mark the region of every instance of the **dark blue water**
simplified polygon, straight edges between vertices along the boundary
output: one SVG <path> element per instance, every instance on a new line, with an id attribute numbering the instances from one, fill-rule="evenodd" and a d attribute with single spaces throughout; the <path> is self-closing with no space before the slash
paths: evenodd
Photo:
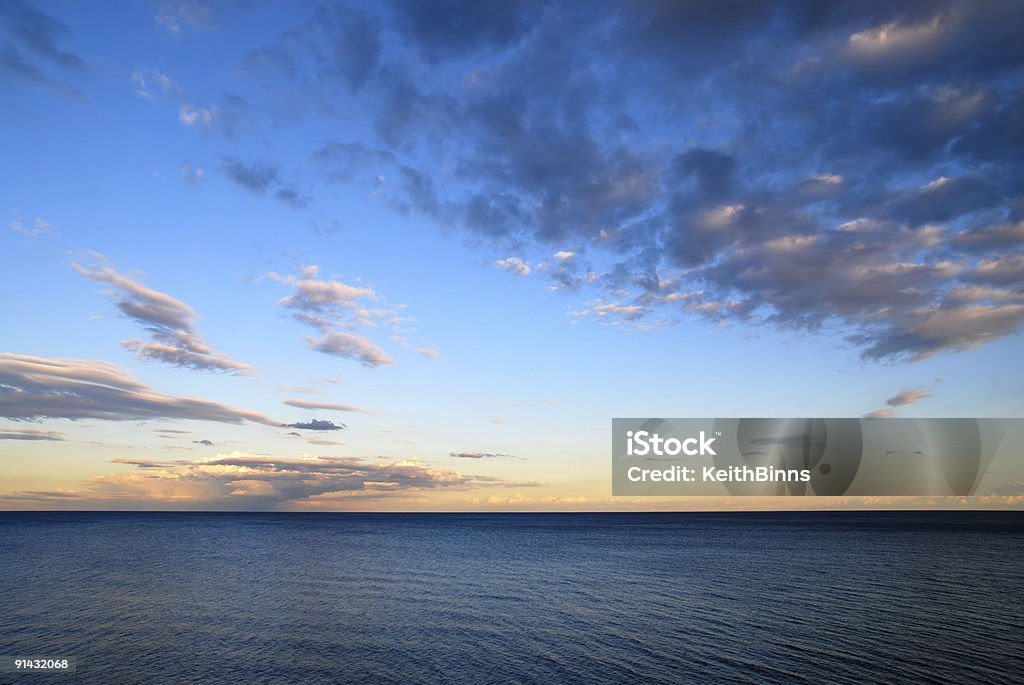
<path id="1" fill-rule="evenodd" d="M 629 682 L 1024 683 L 1024 513 L 938 513 L 484 515 L 0 513 L 0 655 L 77 656 L 76 674 L 0 674 L 0 683 L 303 683 L 624 683 Z"/>

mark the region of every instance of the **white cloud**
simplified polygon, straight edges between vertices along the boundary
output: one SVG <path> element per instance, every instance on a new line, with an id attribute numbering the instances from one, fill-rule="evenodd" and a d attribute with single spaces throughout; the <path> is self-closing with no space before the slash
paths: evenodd
<path id="1" fill-rule="evenodd" d="M 494 264 L 502 269 L 520 276 L 526 276 L 531 273 L 531 269 L 529 265 L 521 259 L 517 257 L 508 257 L 510 258 L 496 260 Z"/>
<path id="2" fill-rule="evenodd" d="M 318 278 L 321 270 L 315 264 L 301 267 L 299 275 L 283 275 L 273 272 L 267 276 L 273 280 L 292 286 L 294 292 L 279 299 L 278 305 L 291 312 L 292 318 L 319 331 L 325 337 L 317 338 L 308 336 L 304 338 L 310 348 L 330 355 L 357 360 L 366 366 L 373 367 L 395 363 L 393 359 L 379 346 L 365 336 L 354 331 L 360 327 L 372 327 L 385 323 L 404 320 L 396 315 L 402 306 L 390 306 L 372 287 L 351 285 L 335 279 Z"/>

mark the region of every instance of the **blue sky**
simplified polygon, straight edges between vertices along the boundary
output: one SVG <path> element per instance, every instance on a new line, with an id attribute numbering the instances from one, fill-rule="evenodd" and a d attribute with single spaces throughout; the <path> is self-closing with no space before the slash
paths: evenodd
<path id="1" fill-rule="evenodd" d="M 644 505 L 610 498 L 607 441 L 614 416 L 1019 416 L 1024 300 L 1024 141 L 1020 7 L 1005 3 L 735 3 L 726 10 L 716 3 L 286 3 L 177 1 L 90 4 L 15 1 L 0 9 L 0 116 L 5 150 L 0 168 L 0 265 L 3 281 L 3 493 L 8 506 L 259 508 L 610 508 Z"/>

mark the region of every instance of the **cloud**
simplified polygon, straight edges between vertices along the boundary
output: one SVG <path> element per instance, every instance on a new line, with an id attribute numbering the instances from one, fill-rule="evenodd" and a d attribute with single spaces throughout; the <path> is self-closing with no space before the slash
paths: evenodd
<path id="1" fill-rule="evenodd" d="M 528 276 L 531 272 L 531 267 L 521 259 L 517 257 L 508 257 L 510 258 L 500 259 L 495 261 L 495 265 L 502 269 L 520 276 Z"/>
<path id="2" fill-rule="evenodd" d="M 516 274 L 541 274 L 593 319 L 647 327 L 700 320 L 805 332 L 836 332 L 869 360 L 917 360 L 1018 334 L 1024 318 L 1012 296 L 1021 252 L 1019 199 L 1024 191 L 1024 139 L 1018 134 L 1024 94 L 1013 77 L 1024 62 L 1024 50 L 1012 29 L 1024 19 L 1024 9 L 1016 3 L 898 2 L 879 7 L 856 2 L 779 4 L 752 0 L 720 8 L 707 3 L 644 2 L 609 14 L 523 3 L 442 4 L 427 10 L 396 3 L 346 12 L 328 8 L 282 31 L 278 40 L 251 53 L 247 68 L 296 100 L 337 115 L 359 109 L 373 134 L 360 142 L 324 141 L 312 160 L 333 183 L 367 183 L 386 206 L 444 229 L 464 231 L 498 267 Z M 959 287 L 1002 273 L 988 301 L 964 302 Z"/>
<path id="3" fill-rule="evenodd" d="M 249 102 L 237 95 L 225 92 L 217 105 L 207 105 L 198 103 L 193 95 L 182 85 L 163 72 L 137 67 L 132 71 L 131 80 L 135 94 L 144 99 L 154 101 L 165 98 L 175 105 L 177 120 L 184 126 L 195 130 L 205 135 L 217 135 L 229 140 L 237 138 L 240 132 L 252 124 L 253 112 Z"/>
<path id="4" fill-rule="evenodd" d="M 280 174 L 276 167 L 269 164 L 256 162 L 251 164 L 247 164 L 236 159 L 227 157 L 223 159 L 222 168 L 228 178 L 238 185 L 256 194 L 264 194 L 273 187 L 280 183 Z"/>
<path id="5" fill-rule="evenodd" d="M 249 365 L 232 360 L 229 356 L 212 348 L 195 330 L 197 315 L 191 307 L 176 298 L 148 287 L 119 273 L 109 266 L 96 266 L 91 270 L 74 263 L 75 271 L 90 280 L 110 284 L 114 289 L 107 292 L 123 315 L 142 325 L 150 337 L 150 342 L 134 339 L 122 341 L 122 346 L 135 352 L 140 359 L 160 361 L 171 365 L 203 371 L 219 371 L 231 373 L 247 373 L 252 369 Z"/>
<path id="6" fill-rule="evenodd" d="M 188 462 L 165 461 L 164 462 L 145 459 L 115 458 L 110 460 L 112 463 L 136 466 L 142 469 L 169 468 Z"/>
<path id="7" fill-rule="evenodd" d="M 214 21 L 217 6 L 202 0 L 168 0 L 160 4 L 158 12 L 152 17 L 155 23 L 172 34 L 181 34 L 185 28 L 196 30 L 204 30 L 209 29 Z M 218 3 L 221 8 L 228 6 L 232 3 Z"/>
<path id="8" fill-rule="evenodd" d="M 306 440 L 310 444 L 320 446 L 333 446 L 344 445 L 347 444 L 341 441 L 325 439 L 321 438 L 310 438 Z"/>
<path id="9" fill-rule="evenodd" d="M 201 440 L 197 440 L 191 441 L 194 443 L 192 444 L 197 444 L 205 446 L 211 446 L 215 443 L 207 439 L 203 439 Z"/>
<path id="10" fill-rule="evenodd" d="M 188 164 L 182 164 L 180 170 L 183 178 L 187 183 L 193 187 L 199 187 L 203 185 L 205 181 L 205 173 L 203 169 L 197 167 L 193 167 Z"/>
<path id="11" fill-rule="evenodd" d="M 185 419 L 237 424 L 249 422 L 278 427 L 279 423 L 257 412 L 241 409 L 199 398 L 175 396 L 158 392 L 115 365 L 100 361 L 41 357 L 0 352 L 0 417 L 27 420 L 50 418 L 82 419 L 91 418 L 117 421 L 157 419 Z"/>
<path id="12" fill-rule="evenodd" d="M 58 431 L 39 429 L 11 428 L 0 428 L 0 440 L 44 441 L 60 441 L 64 440 L 64 434 Z"/>
<path id="13" fill-rule="evenodd" d="M 113 459 L 114 463 L 136 467 L 130 471 L 91 477 L 82 491 L 60 493 L 62 499 L 85 502 L 125 505 L 134 502 L 167 508 L 185 507 L 227 509 L 265 509 L 286 508 L 332 496 L 342 497 L 350 493 L 372 498 L 388 498 L 397 494 L 448 490 L 463 491 L 502 484 L 500 480 L 436 469 L 415 460 L 390 460 L 378 457 L 273 457 L 236 452 L 198 461 L 161 461 L 142 459 Z M 15 499 L 42 502 L 56 499 L 47 493 L 16 493 Z"/>
<path id="14" fill-rule="evenodd" d="M 452 0 L 443 0 L 429 7 L 416 4 L 395 3 L 394 7 L 398 14 L 398 26 L 413 42 L 419 53 L 431 63 L 472 53 L 484 48 L 492 50 L 500 46 L 507 46 L 522 38 L 532 28 L 529 15 L 538 11 L 540 6 L 531 2 L 515 3 L 487 0 L 466 5 Z"/>
<path id="15" fill-rule="evenodd" d="M 319 278 L 319 267 L 312 265 L 303 267 L 299 276 L 282 276 L 276 273 L 268 274 L 271 279 L 293 287 L 293 293 L 278 300 L 278 305 L 290 312 L 292 318 L 319 331 L 323 337 L 308 336 L 303 338 L 311 349 L 333 356 L 355 360 L 370 368 L 394 363 L 393 359 L 380 347 L 368 338 L 353 331 L 358 328 L 376 326 L 378 321 L 394 320 L 397 311 L 383 304 L 383 299 L 372 288 L 347 284 L 337 280 Z"/>
<path id="16" fill-rule="evenodd" d="M 440 352 L 434 349 L 425 347 L 418 347 L 414 349 L 417 353 L 430 359 L 439 360 L 442 358 Z"/>
<path id="17" fill-rule="evenodd" d="M 282 427 L 286 427 L 305 430 L 324 431 L 330 431 L 341 430 L 345 428 L 345 424 L 335 424 L 333 421 L 312 419 L 314 420 L 307 422 L 301 422 L 289 424 L 282 424 Z"/>
<path id="18" fill-rule="evenodd" d="M 894 396 L 886 400 L 886 404 L 892 407 L 897 407 L 912 404 L 922 399 L 931 397 L 931 393 L 923 388 L 914 388 L 912 389 L 905 389 L 901 391 Z"/>
<path id="19" fill-rule="evenodd" d="M 44 86 L 78 99 L 85 98 L 76 88 L 52 73 L 54 69 L 62 71 L 82 71 L 86 66 L 84 60 L 78 55 L 61 47 L 61 43 L 71 35 L 67 26 L 49 15 L 30 7 L 20 0 L 9 0 L 0 5 L 0 35 L 5 39 L 0 50 L 0 72 L 27 83 Z"/>
<path id="20" fill-rule="evenodd" d="M 500 453 L 478 452 L 452 452 L 448 455 L 453 458 L 470 459 L 518 459 L 518 457 L 508 454 Z"/>
<path id="21" fill-rule="evenodd" d="M 363 336 L 341 331 L 328 331 L 323 339 L 304 337 L 311 349 L 334 356 L 357 360 L 367 367 L 375 367 L 394 363 L 393 359 L 379 347 Z"/>
<path id="22" fill-rule="evenodd" d="M 895 416 L 895 412 L 891 409 L 878 409 L 867 413 L 863 415 L 863 418 L 871 419 L 880 418 L 889 418 Z"/>
<path id="23" fill-rule="evenodd" d="M 52 226 L 42 218 L 38 217 L 29 225 L 25 225 L 19 217 L 9 223 L 10 228 L 15 231 L 26 237 L 33 238 L 47 233 L 51 230 Z"/>
<path id="24" fill-rule="evenodd" d="M 350 405 L 335 403 L 298 400 L 285 400 L 283 404 L 293 407 L 305 409 L 318 409 L 332 411 L 336 411 L 358 413 L 372 415 L 376 413 L 365 409 Z"/>

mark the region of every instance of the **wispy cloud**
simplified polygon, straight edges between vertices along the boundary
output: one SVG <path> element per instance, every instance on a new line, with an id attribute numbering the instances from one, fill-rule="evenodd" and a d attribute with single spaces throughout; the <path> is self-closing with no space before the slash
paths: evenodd
<path id="1" fill-rule="evenodd" d="M 912 388 L 903 390 L 886 400 L 886 404 L 892 407 L 898 407 L 912 404 L 922 399 L 931 397 L 931 393 L 923 388 Z"/>
<path id="2" fill-rule="evenodd" d="M 189 305 L 167 294 L 157 291 L 119 273 L 109 266 L 99 265 L 90 270 L 74 263 L 75 270 L 87 279 L 112 285 L 114 289 L 106 291 L 123 315 L 143 325 L 150 337 L 150 342 L 134 339 L 122 341 L 123 346 L 135 352 L 142 359 L 153 360 L 202 371 L 222 371 L 232 373 L 247 373 L 252 369 L 249 365 L 236 361 L 209 346 L 194 328 L 198 316 Z"/>
<path id="3" fill-rule="evenodd" d="M 118 421 L 156 419 L 185 419 L 238 424 L 250 422 L 273 426 L 282 424 L 259 413 L 199 398 L 175 396 L 158 392 L 116 365 L 100 361 L 41 357 L 0 352 L 0 416 L 11 419 L 31 419 L 58 418 L 76 419 L 91 418 Z"/>
<path id="4" fill-rule="evenodd" d="M 377 413 L 372 411 L 351 405 L 338 403 L 297 400 L 285 400 L 283 404 L 293 407 L 305 409 L 336 411 L 367 414 L 371 415 Z"/>
<path id="5" fill-rule="evenodd" d="M 190 185 L 194 187 L 199 187 L 203 185 L 205 181 L 205 173 L 203 169 L 198 167 L 194 167 L 186 163 L 181 165 L 180 169 L 183 179 Z"/>
<path id="6" fill-rule="evenodd" d="M 64 440 L 64 433 L 52 430 L 20 428 L 0 428 L 0 440 L 42 441 L 60 441 Z"/>
<path id="7" fill-rule="evenodd" d="M 889 418 L 895 416 L 895 412 L 891 409 L 884 408 L 882 409 L 877 409 L 862 415 L 863 418 L 872 419 L 885 418 Z"/>
<path id="8" fill-rule="evenodd" d="M 448 455 L 453 458 L 468 459 L 518 459 L 520 458 L 510 454 L 501 453 L 481 452 L 466 451 L 464 452 L 452 452 Z"/>
<path id="9" fill-rule="evenodd" d="M 154 101 L 165 99 L 176 106 L 176 117 L 179 123 L 188 128 L 196 130 L 206 135 L 217 135 L 227 139 L 235 139 L 239 133 L 251 124 L 252 116 L 251 106 L 246 100 L 232 93 L 225 93 L 218 104 L 200 104 L 186 88 L 167 74 L 157 70 L 136 67 L 131 74 L 131 81 L 135 94 L 144 99 Z"/>
<path id="10" fill-rule="evenodd" d="M 36 217 L 31 223 L 24 221 L 20 218 L 16 218 L 9 223 L 10 228 L 15 231 L 26 237 L 33 238 L 50 232 L 52 226 L 46 221 L 40 217 Z"/>

